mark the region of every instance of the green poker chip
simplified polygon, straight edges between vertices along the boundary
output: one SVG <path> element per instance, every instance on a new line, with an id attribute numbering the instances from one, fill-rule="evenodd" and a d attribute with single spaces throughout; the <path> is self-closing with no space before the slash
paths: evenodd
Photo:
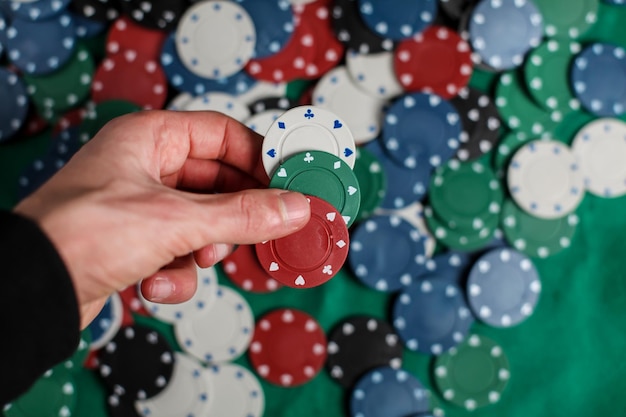
<path id="1" fill-rule="evenodd" d="M 520 75 L 513 71 L 509 71 L 502 74 L 498 80 L 495 93 L 496 97 L 495 102 L 502 119 L 511 130 L 524 133 L 535 138 L 542 136 L 551 131 L 562 120 L 563 114 L 557 111 L 550 112 L 543 109 L 536 104 L 534 102 L 525 91 Z"/>
<path id="2" fill-rule="evenodd" d="M 70 371 L 61 365 L 49 370 L 41 377 L 36 382 L 26 393 L 13 402 L 6 405 L 3 410 L 5 417 L 49 417 L 70 416 L 74 415 L 77 399 L 75 381 Z"/>
<path id="3" fill-rule="evenodd" d="M 437 241 L 450 249 L 464 251 L 472 251 L 481 249 L 492 243 L 496 236 L 497 228 L 493 227 L 489 224 L 477 230 L 471 229 L 453 229 L 447 226 L 436 216 L 431 207 L 424 208 L 424 215 L 428 229 Z"/>
<path id="4" fill-rule="evenodd" d="M 387 182 L 386 175 L 377 157 L 371 152 L 365 148 L 357 147 L 356 153 L 355 165 L 353 171 L 360 186 L 361 198 L 361 202 L 356 221 L 369 217 L 379 207 L 383 200 L 385 195 Z"/>
<path id="5" fill-rule="evenodd" d="M 327 152 L 310 150 L 298 153 L 290 157 L 276 169 L 269 184 L 270 188 L 279 188 L 299 192 L 321 198 L 335 207 L 342 215 L 348 227 L 354 222 L 359 212 L 361 197 L 359 182 L 351 167 L 340 158 Z"/>
<path id="6" fill-rule="evenodd" d="M 471 411 L 498 402 L 510 378 L 510 366 L 507 358 L 502 348 L 494 341 L 484 336 L 472 335 L 461 344 L 436 358 L 434 364 L 434 383 L 445 400 Z"/>
<path id="7" fill-rule="evenodd" d="M 545 34 L 551 38 L 569 38 L 576 39 L 585 33 L 596 22 L 600 0 L 569 0 L 565 1 L 545 0 L 535 0 L 535 4 L 539 9 L 543 17 Z"/>
<path id="8" fill-rule="evenodd" d="M 83 368 L 74 372 L 74 379 L 76 383 L 77 393 L 77 400 L 74 416 L 79 417 L 87 416 L 92 417 L 109 417 L 107 402 L 108 391 L 103 384 L 101 379 L 95 373 Z"/>
<path id="9" fill-rule="evenodd" d="M 517 207 L 512 200 L 508 200 L 503 204 L 502 221 L 503 232 L 507 241 L 518 250 L 532 257 L 546 258 L 560 252 L 569 247 L 579 223 L 579 218 L 575 213 L 556 219 L 543 219 L 532 216 Z"/>
<path id="10" fill-rule="evenodd" d="M 24 74 L 24 78 L 30 98 L 41 113 L 50 115 L 59 114 L 76 107 L 85 101 L 90 93 L 92 79 L 95 69 L 94 61 L 91 54 L 87 48 L 79 45 L 71 59 L 57 71 L 45 76 L 35 76 Z"/>
<path id="11" fill-rule="evenodd" d="M 452 229 L 468 229 L 477 231 L 485 227 L 486 223 L 497 224 L 504 196 L 504 192 L 495 174 L 489 167 L 478 162 L 460 162 L 456 160 L 452 160 L 438 168 L 432 178 L 429 190 L 429 197 L 431 206 L 436 215 L 440 219 Z"/>
<path id="12" fill-rule="evenodd" d="M 580 109 L 580 102 L 575 97 L 571 88 L 568 76 L 572 62 L 581 49 L 581 45 L 576 42 L 563 40 L 549 39 L 531 52 L 527 58 L 524 68 L 524 74 L 529 93 L 538 104 L 548 111 L 559 111 L 563 114 Z"/>
<path id="13" fill-rule="evenodd" d="M 108 100 L 95 105 L 92 103 L 88 106 L 85 118 L 79 127 L 80 135 L 80 139 L 83 144 L 92 139 L 104 125 L 114 118 L 127 114 L 140 111 L 141 107 L 133 103 L 123 100 Z"/>

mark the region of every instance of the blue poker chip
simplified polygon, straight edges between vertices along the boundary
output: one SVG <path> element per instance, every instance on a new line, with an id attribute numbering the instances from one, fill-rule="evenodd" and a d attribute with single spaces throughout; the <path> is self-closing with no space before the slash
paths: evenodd
<path id="1" fill-rule="evenodd" d="M 359 224 L 352 233 L 348 258 L 349 265 L 356 276 L 363 284 L 378 291 L 393 292 L 411 284 L 416 274 L 421 268 L 426 259 L 426 237 L 416 228 L 407 221 L 396 215 L 376 215 Z"/>
<path id="2" fill-rule="evenodd" d="M 252 19 L 256 30 L 256 34 L 255 59 L 263 58 L 274 55 L 282 50 L 291 38 L 294 31 L 294 14 L 289 0 L 234 0 L 238 3 L 246 10 Z"/>
<path id="3" fill-rule="evenodd" d="M 63 167 L 66 161 L 62 158 L 50 153 L 49 153 L 39 158 L 36 158 L 20 175 L 18 178 L 17 189 L 17 195 L 18 201 L 20 201 L 27 197 L 35 191 L 46 182 Z"/>
<path id="4" fill-rule="evenodd" d="M 15 17 L 34 21 L 39 21 L 49 19 L 62 13 L 68 8 L 71 0 L 34 0 L 36 1 L 24 2 L 12 1 L 10 4 L 11 9 Z"/>
<path id="5" fill-rule="evenodd" d="M 359 10 L 364 23 L 375 33 L 383 37 L 398 41 L 409 38 L 412 36 L 421 32 L 434 21 L 437 13 L 437 4 L 436 0 L 358 0 Z"/>
<path id="6" fill-rule="evenodd" d="M 434 275 L 449 282 L 455 283 L 464 287 L 467 275 L 472 264 L 472 258 L 469 253 L 461 252 L 451 251 L 436 255 L 430 259 L 426 260 L 421 271 L 416 278 L 424 278 Z"/>
<path id="7" fill-rule="evenodd" d="M 451 159 L 457 151 L 462 130 L 460 115 L 451 103 L 437 95 L 424 93 L 415 93 L 402 96 L 391 105 L 386 114 L 382 132 L 382 138 L 386 150 L 393 160 L 409 169 L 419 168 L 420 164 L 428 164 L 433 167 L 437 167 Z"/>
<path id="8" fill-rule="evenodd" d="M 349 400 L 350 417 L 401 417 L 428 412 L 430 408 L 429 394 L 418 379 L 405 370 L 388 367 L 380 367 L 372 370 L 361 377 L 352 389 Z"/>
<path id="9" fill-rule="evenodd" d="M 121 327 L 123 318 L 123 307 L 119 294 L 115 293 L 108 298 L 101 310 L 94 320 L 90 323 L 88 327 L 91 337 L 90 350 L 96 350 L 102 348 L 113 339 Z"/>
<path id="10" fill-rule="evenodd" d="M 626 111 L 626 53 L 624 48 L 609 44 L 601 43 L 596 43 L 589 46 L 577 55 L 571 69 L 571 83 L 576 96 L 587 110 L 599 117 L 613 117 L 623 115 Z"/>
<path id="11" fill-rule="evenodd" d="M 538 302 L 541 289 L 541 284 L 538 272 L 532 261 L 526 255 L 509 248 L 499 248 L 491 251 L 480 257 L 470 271 L 467 286 L 467 295 L 469 304 L 475 315 L 486 324 L 496 327 L 508 327 L 516 325 L 527 319 L 533 312 Z"/>
<path id="12" fill-rule="evenodd" d="M 392 313 L 392 324 L 408 349 L 426 354 L 440 355 L 464 341 L 467 336 L 474 321 L 474 318 L 464 299 L 464 295 L 459 285 L 436 275 L 433 275 L 419 280 L 409 287 L 403 290 L 395 300 Z"/>
<path id="13" fill-rule="evenodd" d="M 5 68 L 0 67 L 0 143 L 12 137 L 21 128 L 25 121 L 28 113 L 28 98 L 25 84 L 18 75 Z"/>
<path id="14" fill-rule="evenodd" d="M 6 46 L 9 59 L 19 69 L 29 74 L 36 75 L 45 75 L 56 71 L 72 57 L 76 43 L 76 35 L 73 20 L 70 14 L 63 13 L 58 16 L 47 20 L 35 22 L 14 18 L 10 26 L 7 30 L 7 42 Z"/>
<path id="15" fill-rule="evenodd" d="M 543 18 L 541 12 L 531 0 L 482 0 L 471 13 L 469 24 L 469 40 L 473 49 L 478 55 L 483 63 L 496 70 L 501 71 L 518 67 L 523 63 L 524 57 L 529 50 L 538 46 L 543 38 Z"/>
<path id="16" fill-rule="evenodd" d="M 414 169 L 409 169 L 401 166 L 391 159 L 388 154 L 384 149 L 380 140 L 373 140 L 363 146 L 370 151 L 379 159 L 382 169 L 385 173 L 387 180 L 387 186 L 383 200 L 380 205 L 380 208 L 387 209 L 401 209 L 417 201 L 421 201 L 425 198 L 431 178 L 432 170 L 429 164 L 425 163 L 420 164 Z"/>
<path id="17" fill-rule="evenodd" d="M 106 23 L 86 17 L 74 12 L 69 12 L 74 22 L 75 31 L 77 38 L 82 39 L 89 39 L 94 37 L 104 32 L 104 31 L 108 26 Z"/>
<path id="18" fill-rule="evenodd" d="M 160 57 L 160 61 L 165 74 L 170 84 L 180 92 L 185 92 L 197 96 L 212 92 L 222 92 L 236 95 L 244 93 L 251 89 L 258 82 L 242 70 L 226 78 L 218 79 L 210 79 L 197 75 L 189 70 L 182 62 L 176 50 L 175 37 L 175 33 L 172 34 L 166 38 L 163 44 Z"/>
<path id="19" fill-rule="evenodd" d="M 57 158 L 65 163 L 67 163 L 80 148 L 83 145 L 80 137 L 80 130 L 78 126 L 74 126 L 63 130 L 53 138 L 48 154 L 53 158 Z"/>

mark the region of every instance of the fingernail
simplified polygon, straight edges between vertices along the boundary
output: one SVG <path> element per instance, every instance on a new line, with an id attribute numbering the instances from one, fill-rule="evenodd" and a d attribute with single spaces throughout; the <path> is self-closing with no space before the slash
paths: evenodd
<path id="1" fill-rule="evenodd" d="M 307 200 L 299 193 L 286 192 L 279 195 L 283 203 L 285 211 L 285 220 L 288 225 L 301 224 L 302 220 L 309 217 L 310 209 L 310 205 Z"/>
<path id="2" fill-rule="evenodd" d="M 150 300 L 154 302 L 160 302 L 165 300 L 173 294 L 175 290 L 175 286 L 169 279 L 161 277 L 157 277 L 153 279 L 150 288 Z"/>
<path id="3" fill-rule="evenodd" d="M 214 253 L 216 258 L 215 261 L 216 263 L 222 260 L 228 255 L 231 253 L 231 245 L 218 243 L 219 244 L 214 244 Z"/>

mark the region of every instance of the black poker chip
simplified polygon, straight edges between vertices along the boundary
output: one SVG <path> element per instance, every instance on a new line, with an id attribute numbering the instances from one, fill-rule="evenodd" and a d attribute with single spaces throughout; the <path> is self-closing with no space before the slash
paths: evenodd
<path id="1" fill-rule="evenodd" d="M 459 22 L 464 15 L 471 9 L 478 4 L 480 0 L 439 0 L 439 9 L 449 17 L 452 21 Z"/>
<path id="2" fill-rule="evenodd" d="M 124 395 L 120 396 L 114 393 L 108 396 L 107 401 L 107 413 L 109 417 L 143 417 L 137 411 L 135 407 L 135 402 L 127 399 Z"/>
<path id="3" fill-rule="evenodd" d="M 501 122 L 498 110 L 489 95 L 471 87 L 464 87 L 451 101 L 454 106 L 457 110 L 461 118 L 463 129 L 460 139 L 460 144 L 456 154 L 457 159 L 464 161 L 468 161 L 476 159 L 493 149 L 498 141 Z"/>
<path id="4" fill-rule="evenodd" d="M 326 368 L 332 379 L 347 388 L 352 387 L 361 376 L 371 369 L 381 366 L 390 366 L 395 369 L 399 369 L 402 364 L 402 344 L 398 336 L 390 324 L 377 318 L 369 316 L 354 316 L 346 319 L 336 325 L 329 335 L 328 340 Z"/>
<path id="5" fill-rule="evenodd" d="M 166 31 L 170 31 L 175 30 L 181 17 L 189 6 L 189 2 L 182 0 L 118 0 L 121 2 L 122 10 L 134 21 L 140 25 L 150 29 Z"/>
<path id="6" fill-rule="evenodd" d="M 70 9 L 78 14 L 90 19 L 102 22 L 110 22 L 120 17 L 121 7 L 119 0 L 71 0 Z"/>
<path id="7" fill-rule="evenodd" d="M 395 43 L 390 39 L 383 38 L 373 32 L 367 27 L 363 21 L 358 8 L 358 2 L 355 0 L 336 0 L 332 8 L 332 26 L 338 40 L 347 47 L 362 53 L 376 53 L 394 50 Z"/>
<path id="8" fill-rule="evenodd" d="M 159 333 L 154 330 L 136 324 L 131 326 L 122 327 L 115 337 L 99 351 L 100 364 L 99 372 L 104 382 L 112 392 L 125 402 L 150 398 L 161 392 L 167 385 L 172 375 L 175 359 L 173 351 L 170 345 Z"/>
<path id="9" fill-rule="evenodd" d="M 286 97 L 265 97 L 257 100 L 250 104 L 249 108 L 252 114 L 257 114 L 269 110 L 283 110 L 285 111 L 297 106 L 298 106 L 298 102 L 294 100 L 290 99 Z"/>

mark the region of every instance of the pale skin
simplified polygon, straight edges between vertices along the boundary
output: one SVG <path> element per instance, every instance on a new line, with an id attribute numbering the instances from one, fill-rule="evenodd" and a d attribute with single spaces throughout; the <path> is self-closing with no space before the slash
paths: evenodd
<path id="1" fill-rule="evenodd" d="M 196 286 L 196 263 L 203 268 L 214 265 L 231 251 L 234 244 L 251 244 L 288 235 L 307 224 L 310 214 L 309 202 L 303 194 L 263 188 L 269 183 L 261 161 L 262 138 L 238 122 L 219 113 L 150 111 L 124 116 L 111 121 L 89 142 L 50 180 L 16 207 L 14 211 L 35 220 L 55 245 L 66 265 L 72 279 L 80 310 L 82 328 L 86 327 L 100 311 L 108 296 L 140 281 L 142 294 L 151 301 L 165 303 L 183 302 L 194 294 Z"/>

